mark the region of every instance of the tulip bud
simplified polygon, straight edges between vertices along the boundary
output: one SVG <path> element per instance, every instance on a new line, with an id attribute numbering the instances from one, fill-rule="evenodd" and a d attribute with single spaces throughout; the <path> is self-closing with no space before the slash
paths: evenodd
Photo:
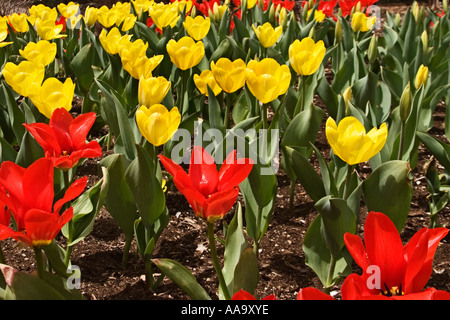
<path id="1" fill-rule="evenodd" d="M 409 81 L 403 92 L 401 96 L 400 103 L 400 117 L 402 122 L 406 122 L 411 110 L 411 103 L 412 105 L 411 96 L 410 84 Z"/>
<path id="2" fill-rule="evenodd" d="M 287 16 L 287 12 L 285 8 L 281 8 L 279 15 L 279 25 L 281 25 L 283 29 L 285 29 L 287 25 L 288 20 Z"/>
<path id="3" fill-rule="evenodd" d="M 309 0 L 308 2 L 309 8 L 313 8 L 314 6 L 315 1 L 313 0 Z"/>
<path id="4" fill-rule="evenodd" d="M 418 70 L 415 79 L 415 85 L 416 89 L 419 89 L 422 85 L 425 86 L 427 82 L 428 78 L 429 71 L 428 68 L 423 65 L 421 65 Z"/>
<path id="5" fill-rule="evenodd" d="M 190 15 L 192 18 L 195 18 L 197 13 L 196 10 L 197 12 L 196 6 L 193 6 L 191 10 Z"/>
<path id="6" fill-rule="evenodd" d="M 361 6 L 362 8 L 361 3 L 360 1 L 359 1 L 356 6 L 355 11 L 356 12 L 361 12 Z"/>
<path id="7" fill-rule="evenodd" d="M 345 103 L 345 114 L 346 116 L 350 116 L 351 114 L 351 112 L 349 108 L 348 103 L 351 99 L 352 95 L 351 87 L 349 86 L 344 92 L 342 96 Z"/>
<path id="8" fill-rule="evenodd" d="M 377 58 L 378 52 L 378 43 L 376 35 L 373 35 L 369 45 L 368 53 L 369 61 L 372 65 L 374 63 Z"/>
<path id="9" fill-rule="evenodd" d="M 401 17 L 399 13 L 397 13 L 395 17 L 395 22 L 396 26 L 400 26 L 401 22 Z"/>
<path id="10" fill-rule="evenodd" d="M 275 20 L 275 5 L 272 3 L 271 7 L 270 5 L 269 14 L 269 21 L 274 22 Z"/>
<path id="11" fill-rule="evenodd" d="M 340 43 L 341 42 L 343 37 L 343 33 L 342 26 L 339 19 L 338 19 L 336 23 L 335 30 L 335 41 L 336 43 Z"/>
<path id="12" fill-rule="evenodd" d="M 426 53 L 428 48 L 428 37 L 427 32 L 428 31 L 424 30 L 421 36 L 421 39 L 423 47 L 423 52 Z"/>
<path id="13" fill-rule="evenodd" d="M 418 4 L 417 1 L 414 1 L 412 5 L 412 6 L 411 10 L 414 17 L 416 21 L 416 22 L 420 20 L 419 19 L 420 9 Z"/>
<path id="14" fill-rule="evenodd" d="M 308 37 L 312 38 L 313 40 L 314 38 L 315 30 L 315 26 L 313 26 L 310 31 Z"/>

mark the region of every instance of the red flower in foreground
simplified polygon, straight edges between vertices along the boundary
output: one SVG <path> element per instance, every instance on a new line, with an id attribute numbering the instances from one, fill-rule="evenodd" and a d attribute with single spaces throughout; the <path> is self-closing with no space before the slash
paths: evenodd
<path id="1" fill-rule="evenodd" d="M 54 204 L 54 183 L 53 178 L 54 168 L 50 159 L 42 158 L 33 163 L 28 168 L 24 168 L 12 162 L 8 161 L 3 162 L 0 168 L 0 203 L 8 209 L 12 214 L 17 227 L 15 231 L 8 226 L 9 219 L 4 219 L 0 225 L 0 240 L 11 237 L 28 245 L 34 247 L 40 247 L 49 244 L 55 237 L 61 229 L 73 217 L 73 208 L 71 207 L 65 210 L 61 215 L 59 214 L 64 204 L 79 196 L 83 191 L 86 185 L 87 179 L 86 177 L 76 180 L 66 191 L 63 197 Z"/>
<path id="2" fill-rule="evenodd" d="M 449 230 L 445 228 L 436 228 L 432 229 L 424 228 L 418 231 L 404 247 L 394 223 L 386 215 L 376 212 L 370 212 L 367 217 L 364 234 L 364 244 L 359 236 L 347 233 L 344 238 L 347 248 L 355 261 L 363 271 L 363 275 L 352 274 L 347 277 L 342 285 L 341 292 L 343 300 L 367 300 L 382 299 L 405 300 L 433 300 L 450 299 L 450 293 L 432 288 L 424 289 L 432 273 L 432 263 L 439 241 L 446 236 Z M 316 289 L 308 288 L 299 291 L 298 297 L 304 300 L 325 298 L 327 296 Z"/>
<path id="3" fill-rule="evenodd" d="M 86 113 L 74 118 L 71 115 L 68 111 L 63 108 L 59 108 L 54 111 L 50 120 L 49 125 L 43 123 L 23 124 L 45 151 L 45 156 L 53 161 L 54 166 L 60 169 L 67 170 L 75 166 L 81 158 L 90 158 L 102 156 L 102 151 L 100 146 L 97 141 L 91 141 L 86 144 L 86 136 L 94 123 L 97 115 L 93 112 Z"/>
<path id="4" fill-rule="evenodd" d="M 218 172 L 213 157 L 200 146 L 194 146 L 189 169 L 189 174 L 185 172 L 181 166 L 170 159 L 162 155 L 159 156 L 161 161 L 165 168 L 173 177 L 175 185 L 180 192 L 184 195 L 194 211 L 198 216 L 205 219 L 210 223 L 224 216 L 232 207 L 236 201 L 239 191 L 239 185 L 248 175 L 252 169 L 253 165 L 253 161 L 247 158 L 237 159 L 235 150 L 228 155 Z"/>
<path id="5" fill-rule="evenodd" d="M 235 293 L 231 299 L 232 300 L 257 300 L 255 297 L 246 291 L 242 289 L 241 289 Z M 274 295 L 270 295 L 266 297 L 260 300 L 276 300 L 276 298 Z"/>

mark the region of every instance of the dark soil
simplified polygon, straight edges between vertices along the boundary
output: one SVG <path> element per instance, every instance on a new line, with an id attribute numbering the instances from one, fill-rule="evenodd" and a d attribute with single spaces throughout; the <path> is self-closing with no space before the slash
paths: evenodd
<path id="1" fill-rule="evenodd" d="M 74 247 L 71 262 L 81 268 L 81 293 L 89 300 L 189 300 L 189 297 L 166 277 L 153 293 L 145 288 L 144 263 L 133 243 L 127 268 L 123 269 L 121 265 L 125 237 L 115 222 L 106 210 L 102 209 L 96 219 L 93 231 Z M 290 180 L 280 169 L 278 175 L 278 188 L 277 201 L 272 220 L 260 246 L 261 250 L 259 258 L 260 279 L 257 294 L 261 297 L 273 294 L 279 300 L 295 300 L 299 289 L 311 286 L 321 289 L 321 283 L 315 274 L 305 263 L 305 258 L 302 246 L 304 235 L 317 214 L 313 202 L 297 182 L 294 206 L 290 211 L 289 206 Z M 167 205 L 170 212 L 170 222 L 161 237 L 154 252 L 154 258 L 168 258 L 176 260 L 188 268 L 213 299 L 217 299 L 218 283 L 210 256 L 206 234 L 206 225 L 202 220 L 196 217 L 186 200 L 175 188 L 167 191 Z M 425 148 L 420 147 L 419 162 L 413 173 L 413 182 L 414 192 L 409 216 L 401 236 L 405 243 L 420 229 L 429 225 L 428 192 L 424 175 L 424 165 L 431 157 Z M 450 236 L 446 236 L 438 247 L 434 260 L 433 271 L 428 286 L 441 290 L 450 291 Z M 1 245 L 8 265 L 27 272 L 34 272 L 34 256 L 32 250 L 13 240 L 4 240 Z M 78 174 L 88 176 L 90 186 L 97 181 L 98 159 L 87 160 L 79 169 Z M 435 126 L 431 132 L 440 139 L 445 139 L 443 124 L 445 113 L 445 106 L 441 105 L 436 109 Z M 315 144 L 326 157 L 329 153 L 329 147 L 322 129 Z M 450 206 L 448 205 L 439 214 L 437 223 L 450 227 Z M 222 221 L 216 222 L 217 234 L 221 235 Z M 230 222 L 233 209 L 223 220 Z M 363 218 L 359 227 L 359 234 L 363 235 Z M 223 252 L 223 247 L 218 244 L 219 257 Z M 362 218 L 367 213 L 363 205 Z M 334 292 L 339 296 L 339 286 Z M 358 272 L 356 265 L 354 271 Z"/>

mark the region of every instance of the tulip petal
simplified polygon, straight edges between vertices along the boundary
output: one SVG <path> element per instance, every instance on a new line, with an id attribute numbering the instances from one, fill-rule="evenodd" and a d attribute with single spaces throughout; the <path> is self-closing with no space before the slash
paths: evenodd
<path id="1" fill-rule="evenodd" d="M 239 187 L 234 187 L 234 188 L 214 193 L 208 198 L 204 202 L 203 210 L 204 218 L 206 218 L 209 223 L 211 223 L 218 219 L 222 218 L 226 213 L 228 213 L 235 203 L 239 194 Z"/>
<path id="2" fill-rule="evenodd" d="M 333 297 L 315 288 L 309 287 L 301 289 L 300 289 L 297 295 L 297 300 L 335 300 Z"/>
<path id="3" fill-rule="evenodd" d="M 194 146 L 192 152 L 190 165 L 189 170 L 189 175 L 191 182 L 195 189 L 199 190 L 206 198 L 213 193 L 217 188 L 219 181 L 219 175 L 217 171 L 217 167 L 212 156 L 205 150 L 200 146 Z"/>
<path id="4" fill-rule="evenodd" d="M 218 191 L 225 190 L 239 185 L 242 181 L 246 179 L 253 167 L 253 160 L 249 158 L 245 158 L 237 159 L 236 154 L 236 150 L 232 150 L 234 151 L 230 152 L 222 165 L 219 171 L 219 182 Z"/>

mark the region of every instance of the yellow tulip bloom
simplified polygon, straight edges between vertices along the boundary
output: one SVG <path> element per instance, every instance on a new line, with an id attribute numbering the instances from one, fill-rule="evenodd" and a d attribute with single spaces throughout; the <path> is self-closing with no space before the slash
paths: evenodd
<path id="1" fill-rule="evenodd" d="M 162 60 L 164 56 L 162 55 L 157 55 L 151 58 L 146 57 L 146 52 L 148 47 L 148 43 L 144 43 L 142 39 L 138 39 L 135 41 L 130 43 L 126 46 L 121 46 L 119 49 L 119 54 L 124 70 L 128 72 L 132 77 L 139 80 L 142 76 L 146 78 L 151 77 L 151 73 L 159 64 Z"/>
<path id="2" fill-rule="evenodd" d="M 0 48 L 5 47 L 5 46 L 14 43 L 12 42 L 4 42 L 8 35 L 8 30 L 6 26 L 4 27 L 0 27 Z"/>
<path id="3" fill-rule="evenodd" d="M 109 28 L 113 26 L 116 22 L 118 17 L 116 12 L 118 11 L 113 8 L 110 9 L 106 6 L 102 6 L 99 10 L 97 14 L 97 21 L 105 28 Z"/>
<path id="4" fill-rule="evenodd" d="M 335 155 L 336 155 L 348 164 L 352 165 L 368 161 L 379 152 L 381 151 L 386 142 L 388 131 L 387 126 L 384 122 L 379 129 L 375 128 L 366 133 L 366 130 L 359 120 L 352 116 L 343 118 L 337 126 L 336 123 L 331 117 L 327 119 L 326 126 L 326 137 Z"/>
<path id="5" fill-rule="evenodd" d="M 193 38 L 186 36 L 176 41 L 172 39 L 167 43 L 166 47 L 167 53 L 168 53 L 173 64 L 175 64 L 179 69 L 184 70 L 190 69 L 200 63 L 203 58 L 205 51 L 203 42 L 201 41 L 196 42 Z"/>
<path id="6" fill-rule="evenodd" d="M 99 10 L 98 8 L 89 6 L 85 9 L 85 13 L 83 17 L 84 20 L 86 25 L 88 26 L 92 26 L 97 22 L 97 18 Z"/>
<path id="7" fill-rule="evenodd" d="M 429 73 L 428 67 L 427 67 L 422 64 L 419 68 L 416 74 L 415 81 L 415 85 L 416 89 L 418 89 L 423 85 L 425 86 L 427 82 Z"/>
<path id="8" fill-rule="evenodd" d="M 183 24 L 184 27 L 189 36 L 193 38 L 194 40 L 198 41 L 204 38 L 208 33 L 210 29 L 211 22 L 209 17 L 205 18 L 204 17 L 199 15 L 194 18 L 190 17 L 192 16 L 187 16 Z"/>
<path id="9" fill-rule="evenodd" d="M 174 28 L 180 17 L 177 5 L 172 5 L 168 4 L 168 5 L 162 3 L 158 3 L 149 8 L 149 15 L 157 27 L 161 30 L 169 25 L 171 28 Z"/>
<path id="10" fill-rule="evenodd" d="M 256 4 L 257 0 L 247 0 L 247 9 L 252 9 Z"/>
<path id="11" fill-rule="evenodd" d="M 51 8 L 42 4 L 37 4 L 39 5 L 34 5 L 30 7 L 29 11 L 30 15 L 29 20 L 33 25 L 37 19 L 54 21 L 58 18 L 58 13 L 56 8 Z"/>
<path id="12" fill-rule="evenodd" d="M 29 94 L 30 99 L 39 111 L 48 118 L 50 119 L 53 111 L 59 108 L 63 108 L 68 111 L 71 110 L 75 87 L 75 85 L 71 78 L 67 78 L 63 84 L 59 79 L 52 77 L 45 80 L 41 86 L 36 83 L 33 84 Z"/>
<path id="13" fill-rule="evenodd" d="M 27 60 L 36 64 L 46 66 L 52 62 L 53 62 L 56 56 L 57 47 L 56 43 L 52 42 L 52 43 L 46 40 L 41 40 L 36 43 L 34 42 L 30 42 L 26 45 L 24 49 L 19 49 L 19 54 Z"/>
<path id="14" fill-rule="evenodd" d="M 42 40 L 50 40 L 63 37 L 66 35 L 60 34 L 64 26 L 61 24 L 55 24 L 55 21 L 49 19 L 45 20 L 37 19 L 35 23 L 37 33 Z"/>
<path id="15" fill-rule="evenodd" d="M 141 77 L 139 82 L 138 89 L 138 100 L 140 105 L 148 108 L 153 105 L 161 103 L 164 98 L 167 94 L 171 86 L 171 82 L 162 76 L 158 77 L 151 77 L 147 78 Z"/>
<path id="16" fill-rule="evenodd" d="M 136 121 L 142 136 L 146 138 L 149 142 L 155 146 L 159 146 L 164 144 L 171 139 L 179 127 L 181 120 L 181 116 L 177 107 L 173 107 L 169 112 L 166 107 L 160 104 L 156 104 L 149 108 L 142 106 L 136 111 Z"/>
<path id="17" fill-rule="evenodd" d="M 73 16 L 77 14 L 79 10 L 79 4 L 72 2 L 67 3 L 69 4 L 62 3 L 58 4 L 57 7 L 58 11 L 60 12 L 63 17 L 68 18 Z"/>
<path id="18" fill-rule="evenodd" d="M 352 16 L 351 22 L 351 26 L 354 31 L 357 32 L 357 31 L 366 32 L 372 28 L 375 23 L 376 18 L 375 16 L 369 17 L 367 17 L 365 13 L 359 12 L 355 12 Z"/>
<path id="19" fill-rule="evenodd" d="M 119 20 L 116 21 L 116 26 L 120 26 L 122 23 L 122 27 L 121 30 L 125 32 L 133 28 L 137 20 L 137 16 L 134 16 L 136 15 L 130 13 L 125 16 L 118 24 Z"/>
<path id="20" fill-rule="evenodd" d="M 253 95 L 261 102 L 265 104 L 275 100 L 280 95 L 285 93 L 289 87 L 291 78 L 291 74 L 288 65 L 281 65 L 275 60 L 271 58 L 266 58 L 260 61 L 252 60 L 247 64 L 247 69 L 246 82 L 247 86 Z"/>
<path id="21" fill-rule="evenodd" d="M 130 38 L 131 40 L 132 35 L 124 35 L 123 37 L 118 28 L 114 27 L 108 33 L 104 28 L 101 32 L 99 36 L 100 44 L 101 42 L 102 46 L 108 53 L 113 55 L 118 53 L 121 47 L 125 45 L 130 43 Z"/>
<path id="22" fill-rule="evenodd" d="M 254 25 L 252 25 L 252 26 L 255 33 L 259 41 L 262 45 L 263 47 L 268 48 L 272 46 L 277 42 L 281 35 L 283 30 L 282 26 L 278 26 L 274 29 L 272 26 L 268 21 L 261 26 L 258 26 L 256 29 Z"/>
<path id="23" fill-rule="evenodd" d="M 24 13 L 19 14 L 15 13 L 14 13 L 8 17 L 11 24 L 15 31 L 23 33 L 29 31 L 28 19 L 28 15 Z"/>
<path id="24" fill-rule="evenodd" d="M 29 61 L 23 61 L 18 65 L 11 62 L 7 62 L 4 67 L 3 71 L 3 75 L 7 84 L 11 86 L 14 91 L 25 97 L 28 97 L 33 83 L 41 84 L 44 78 L 45 74 L 45 69 L 43 65 L 34 63 Z"/>
<path id="25" fill-rule="evenodd" d="M 315 10 L 314 15 L 314 20 L 320 23 L 321 22 L 326 18 L 326 15 L 324 14 L 322 10 Z M 313 9 L 309 9 L 307 13 L 307 19 L 309 19 L 309 17 Z"/>
<path id="26" fill-rule="evenodd" d="M 289 57 L 290 63 L 292 67 L 297 74 L 304 75 L 310 75 L 316 72 L 320 66 L 322 62 L 325 55 L 326 49 L 323 41 L 321 40 L 315 43 L 313 39 L 309 37 L 307 37 L 301 40 L 296 40 L 290 45 L 289 50 Z"/>
<path id="27" fill-rule="evenodd" d="M 233 61 L 227 58 L 221 58 L 215 63 L 213 60 L 211 63 L 211 70 L 216 81 L 223 91 L 230 93 L 234 92 L 241 88 L 245 85 L 246 77 L 246 69 L 247 67 L 245 63 L 242 59 L 238 59 Z"/>
<path id="28" fill-rule="evenodd" d="M 205 95 L 208 96 L 208 92 L 207 87 L 209 86 L 214 93 L 216 97 L 222 90 L 215 80 L 215 79 L 211 70 L 203 70 L 200 75 L 196 74 L 194 74 L 193 79 L 196 86 L 200 93 Z"/>

